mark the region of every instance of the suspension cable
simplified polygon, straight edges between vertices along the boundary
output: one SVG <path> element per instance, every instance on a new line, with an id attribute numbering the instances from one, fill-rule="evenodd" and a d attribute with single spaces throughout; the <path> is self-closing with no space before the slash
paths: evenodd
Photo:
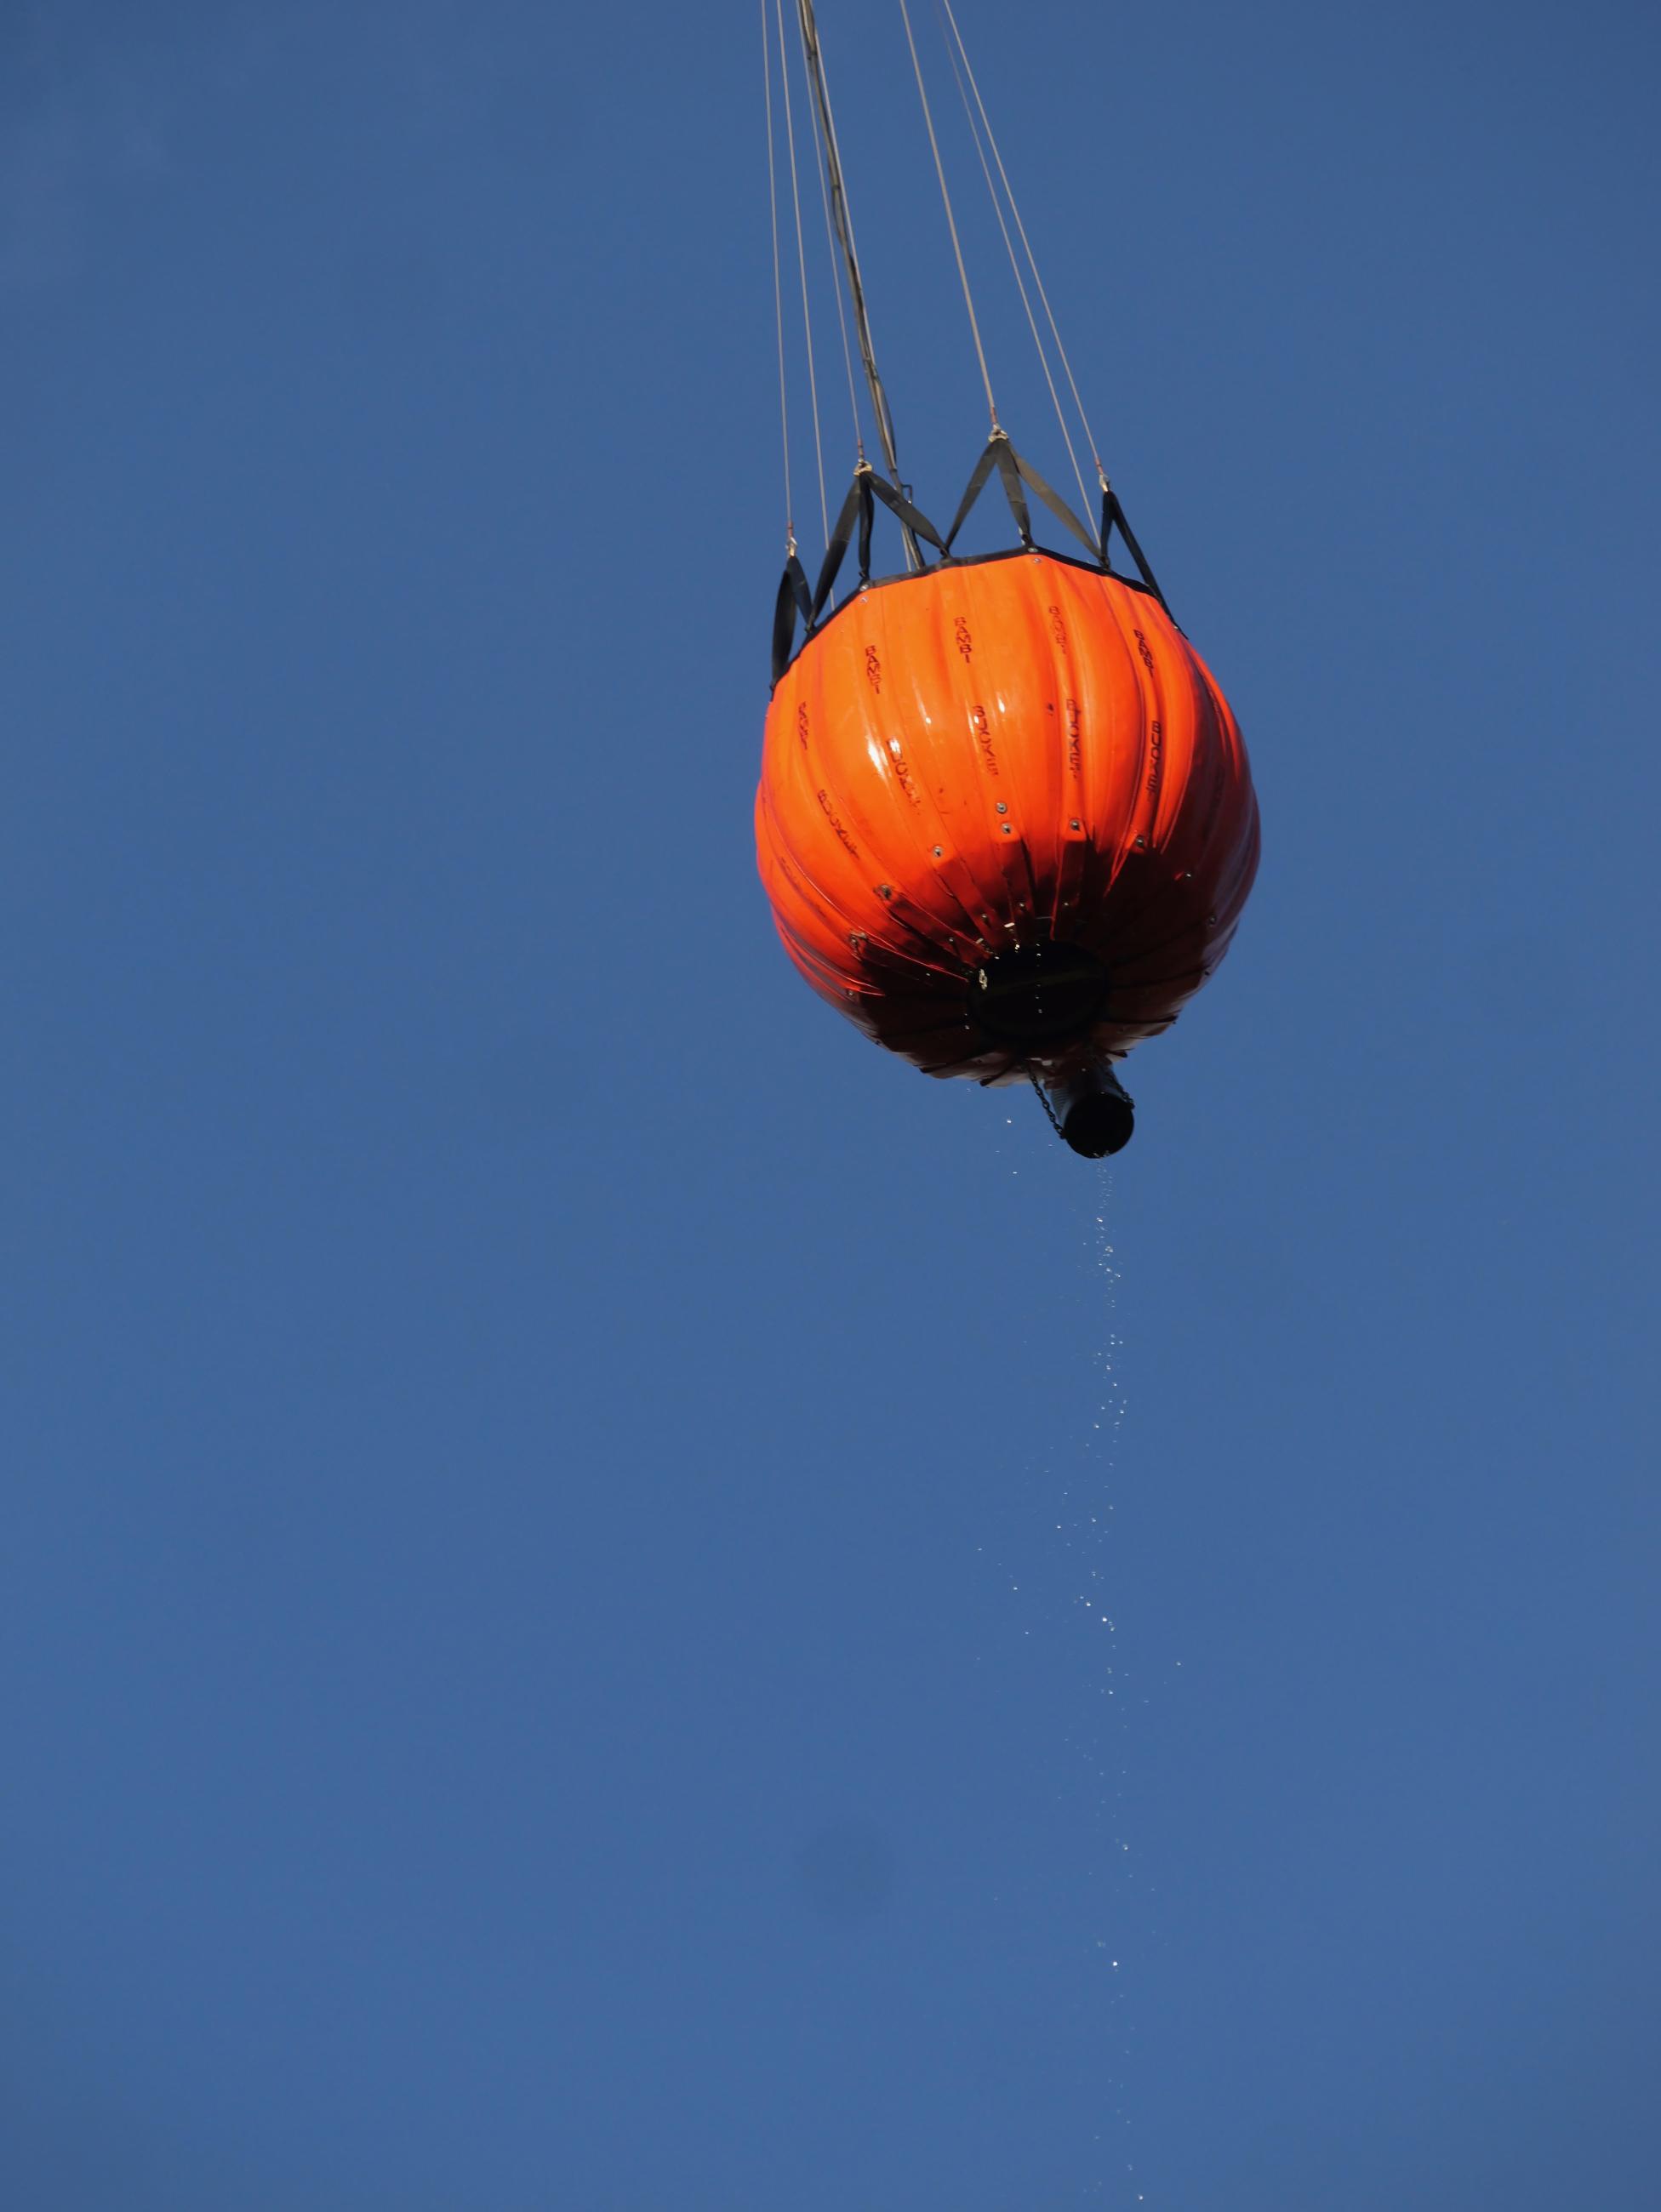
<path id="1" fill-rule="evenodd" d="M 1037 321 L 996 184 L 994 179 L 958 56 L 940 20 L 941 32 L 983 174 L 993 207 L 1079 492 L 1081 507 L 1087 514 L 1090 501 L 1068 425 L 1050 368 L 1048 353 Z M 937 18 L 940 14 L 940 0 L 936 0 Z"/>
<path id="2" fill-rule="evenodd" d="M 841 247 L 861 356 L 879 442 L 892 481 L 901 483 L 893 420 L 877 364 L 865 292 L 812 0 L 797 0 L 799 25 L 822 136 L 826 174 L 835 228 Z M 910 525 L 902 520 L 901 534 L 908 569 L 915 574 L 923 568 L 921 549 Z"/>
<path id="3" fill-rule="evenodd" d="M 788 57 L 784 39 L 782 0 L 776 0 L 782 81 L 823 532 L 827 544 L 830 534 L 809 295 L 790 91 Z"/>
<path id="4" fill-rule="evenodd" d="M 774 106 L 770 66 L 771 30 L 769 21 L 768 0 L 761 0 L 761 7 L 773 276 L 778 365 L 780 410 L 784 489 L 787 514 L 787 556 L 796 554 L 792 500 L 783 316 L 778 228 L 776 171 L 774 131 Z"/>
<path id="5" fill-rule="evenodd" d="M 906 0 L 898 0 L 951 236 L 994 432 L 1001 434 L 1001 426 L 982 339 L 925 85 L 914 39 Z"/>
<path id="6" fill-rule="evenodd" d="M 837 249 L 833 229 L 830 192 L 827 181 L 822 127 L 816 106 L 809 106 L 813 125 L 816 161 L 833 294 L 836 299 L 838 325 L 855 441 L 857 463 L 863 465 L 866 457 Z M 811 66 L 804 46 L 803 64 L 811 88 L 812 79 Z"/>
<path id="7" fill-rule="evenodd" d="M 1107 478 L 1099 452 L 1019 210 L 950 0 L 940 0 L 977 106 L 986 135 L 1048 323 L 1102 487 L 1106 489 Z"/>

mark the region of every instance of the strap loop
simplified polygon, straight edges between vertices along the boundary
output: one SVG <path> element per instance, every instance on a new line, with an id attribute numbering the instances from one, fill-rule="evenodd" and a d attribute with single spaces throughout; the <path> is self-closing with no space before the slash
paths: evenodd
<path id="1" fill-rule="evenodd" d="M 1104 565 L 1110 574 L 1110 538 L 1111 531 L 1116 526 L 1147 588 L 1168 615 L 1170 608 L 1138 542 L 1129 526 L 1123 507 L 1110 484 L 1103 483 L 1101 543 Z"/>
<path id="2" fill-rule="evenodd" d="M 1001 430 L 990 438 L 972 473 L 944 544 L 948 551 L 996 466 L 1023 547 L 1031 549 L 1031 517 L 1022 487 L 1028 487 L 1098 562 L 1105 566 L 1104 547 L 1041 475 L 1015 448 Z"/>
<path id="3" fill-rule="evenodd" d="M 812 599 L 806 574 L 798 556 L 793 551 L 788 558 L 776 595 L 772 640 L 772 680 L 776 686 L 789 665 L 794 653 L 796 623 L 799 613 L 806 629 L 812 630 Z"/>

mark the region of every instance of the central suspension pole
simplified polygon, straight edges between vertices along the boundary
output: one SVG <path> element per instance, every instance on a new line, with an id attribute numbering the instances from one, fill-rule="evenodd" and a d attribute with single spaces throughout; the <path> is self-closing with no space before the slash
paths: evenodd
<path id="1" fill-rule="evenodd" d="M 861 362 L 871 397 L 879 440 L 891 477 L 897 486 L 901 481 L 891 416 L 878 368 L 829 97 L 812 0 L 797 0 L 804 55 L 824 145 L 833 220 L 849 283 Z M 908 568 L 916 573 L 924 566 L 920 549 L 910 526 L 901 524 Z"/>

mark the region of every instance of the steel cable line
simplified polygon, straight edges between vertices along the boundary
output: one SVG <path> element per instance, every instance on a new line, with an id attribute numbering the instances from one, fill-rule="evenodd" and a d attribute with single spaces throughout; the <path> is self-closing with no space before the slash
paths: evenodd
<path id="1" fill-rule="evenodd" d="M 857 462 L 864 463 L 865 451 L 843 298 L 843 283 L 834 234 L 822 127 L 816 106 L 809 103 L 813 123 L 815 152 L 832 289 L 836 301 L 840 337 L 855 441 Z M 803 43 L 803 68 L 812 90 L 812 64 Z"/>
<path id="2" fill-rule="evenodd" d="M 997 142 L 950 0 L 940 0 L 963 64 L 1010 209 L 1085 434 L 1101 485 L 1104 490 L 1108 482 L 1098 447 L 1088 419 L 1047 292 L 998 147 Z"/>
<path id="3" fill-rule="evenodd" d="M 788 63 L 783 29 L 782 0 L 776 0 L 781 71 L 799 268 L 823 532 L 828 544 L 830 531 L 813 343 L 792 108 L 788 80 Z"/>
<path id="4" fill-rule="evenodd" d="M 793 513 L 782 283 L 779 244 L 773 97 L 770 64 L 771 30 L 769 21 L 768 0 L 761 0 L 761 8 L 773 281 L 776 317 L 784 492 L 787 512 L 787 556 L 794 556 L 797 550 Z"/>
<path id="5" fill-rule="evenodd" d="M 994 432 L 1001 433 L 1001 425 L 983 346 L 927 92 L 912 31 L 907 0 L 898 1 L 948 226 Z"/>
<path id="6" fill-rule="evenodd" d="M 983 174 L 991 201 L 1080 495 L 1081 507 L 1088 514 L 1090 501 L 1070 432 L 1006 218 L 997 187 L 993 178 L 959 62 L 941 18 L 941 32 Z"/>

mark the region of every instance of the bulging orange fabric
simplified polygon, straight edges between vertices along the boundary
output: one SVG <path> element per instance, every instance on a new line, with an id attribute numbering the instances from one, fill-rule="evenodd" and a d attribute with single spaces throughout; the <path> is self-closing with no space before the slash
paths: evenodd
<path id="1" fill-rule="evenodd" d="M 776 686 L 767 716 L 756 818 L 759 869 L 786 950 L 813 988 L 877 1041 L 930 1073 L 991 1082 L 1059 1075 L 1090 1059 L 1116 1058 L 1170 1024 L 1222 959 L 1254 878 L 1259 849 L 1257 808 L 1238 726 L 1213 678 L 1154 598 L 1114 577 L 1035 551 L 891 579 L 859 591 L 806 644 Z M 1108 993 L 1087 1032 L 1029 1054 L 988 1033 L 976 1019 L 974 982 L 989 959 L 1046 939 L 1074 943 L 1105 965 Z"/>

